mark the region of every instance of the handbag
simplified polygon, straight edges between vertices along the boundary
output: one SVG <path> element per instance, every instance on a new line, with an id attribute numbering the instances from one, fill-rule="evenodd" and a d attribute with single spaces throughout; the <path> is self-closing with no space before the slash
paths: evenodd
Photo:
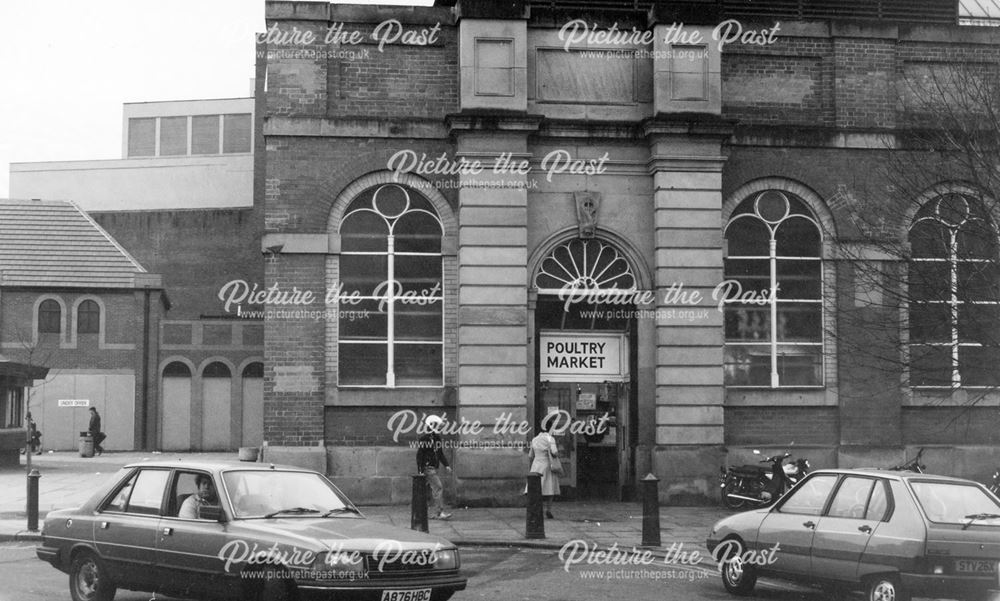
<path id="1" fill-rule="evenodd" d="M 550 466 L 551 472 L 555 475 L 560 476 L 564 475 L 564 469 L 562 463 L 557 455 L 552 455 L 550 451 Z"/>

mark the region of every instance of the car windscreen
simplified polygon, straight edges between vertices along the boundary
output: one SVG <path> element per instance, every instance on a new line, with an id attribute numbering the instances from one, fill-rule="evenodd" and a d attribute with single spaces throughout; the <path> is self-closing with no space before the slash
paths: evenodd
<path id="1" fill-rule="evenodd" d="M 966 524 L 971 521 L 977 524 L 1000 526 L 1000 504 L 981 488 L 973 484 L 926 481 L 911 481 L 910 484 L 919 503 L 930 521 L 940 523 Z"/>
<path id="2" fill-rule="evenodd" d="M 349 507 L 349 502 L 344 498 L 319 474 L 304 472 L 287 472 L 267 470 L 224 471 L 223 480 L 237 518 L 262 517 L 274 514 L 309 516 L 323 515 Z"/>

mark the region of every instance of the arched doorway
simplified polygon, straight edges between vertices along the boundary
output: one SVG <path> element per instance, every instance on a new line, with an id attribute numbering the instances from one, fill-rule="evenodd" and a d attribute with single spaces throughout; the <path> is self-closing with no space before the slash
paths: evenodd
<path id="1" fill-rule="evenodd" d="M 180 361 L 173 361 L 164 368 L 162 375 L 163 412 L 161 435 L 161 446 L 162 450 L 179 451 L 186 451 L 191 449 L 191 411 L 192 389 L 192 374 L 188 365 Z"/>
<path id="2" fill-rule="evenodd" d="M 565 496 L 621 500 L 634 496 L 634 454 L 637 438 L 635 425 L 636 405 L 636 364 L 637 348 L 635 298 L 638 292 L 638 281 L 629 260 L 609 241 L 577 238 L 556 245 L 538 263 L 532 282 L 536 295 L 534 311 L 536 425 L 546 418 L 558 425 L 575 425 L 554 434 L 560 447 L 560 455 L 569 458 L 568 468 L 561 480 Z"/>
<path id="3" fill-rule="evenodd" d="M 263 437 L 263 362 L 254 362 L 249 364 L 242 371 L 242 445 L 258 447 L 262 445 Z"/>
<path id="4" fill-rule="evenodd" d="M 226 450 L 231 448 L 231 414 L 232 374 L 230 368 L 224 363 L 217 361 L 209 364 L 202 370 L 202 431 L 201 450 Z"/>

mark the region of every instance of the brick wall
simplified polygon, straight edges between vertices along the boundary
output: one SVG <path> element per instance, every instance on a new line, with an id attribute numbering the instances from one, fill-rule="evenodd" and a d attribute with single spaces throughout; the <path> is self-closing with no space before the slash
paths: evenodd
<path id="1" fill-rule="evenodd" d="M 767 406 L 763 407 L 726 407 L 725 412 L 725 445 L 745 445 L 778 446 L 787 445 L 793 442 L 798 446 L 807 445 L 834 445 L 838 443 L 840 427 L 837 408 L 833 407 L 804 407 Z"/>

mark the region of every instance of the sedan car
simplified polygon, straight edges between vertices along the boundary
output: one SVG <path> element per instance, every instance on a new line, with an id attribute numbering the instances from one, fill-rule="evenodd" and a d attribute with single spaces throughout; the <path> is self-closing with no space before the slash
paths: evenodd
<path id="1" fill-rule="evenodd" d="M 51 511 L 46 517 L 37 556 L 67 574 L 73 601 L 111 601 L 118 587 L 177 596 L 269 601 L 288 599 L 362 599 L 378 601 L 443 601 L 466 587 L 466 579 L 459 574 L 459 550 L 445 539 L 369 521 L 325 476 L 309 470 L 263 464 L 232 462 L 191 462 L 178 460 L 128 465 L 78 509 Z"/>
<path id="2" fill-rule="evenodd" d="M 822 584 L 838 588 L 865 590 L 870 601 L 905 601 L 912 595 L 978 600 L 988 598 L 991 590 L 1000 588 L 1000 501 L 977 482 L 916 473 L 842 469 L 814 471 L 777 502 L 774 507 L 733 515 L 714 524 L 706 544 L 719 563 L 725 589 L 738 596 L 752 593 L 758 575 Z"/>

